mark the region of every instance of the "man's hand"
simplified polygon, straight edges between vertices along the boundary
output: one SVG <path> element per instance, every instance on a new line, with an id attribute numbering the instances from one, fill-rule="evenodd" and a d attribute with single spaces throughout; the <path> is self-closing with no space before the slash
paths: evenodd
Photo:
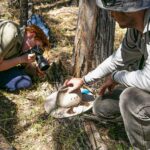
<path id="1" fill-rule="evenodd" d="M 100 88 L 99 93 L 99 95 L 103 96 L 106 90 L 107 88 L 110 93 L 118 83 L 112 80 L 111 76 L 108 76 L 104 83 Z"/>
<path id="2" fill-rule="evenodd" d="M 73 92 L 77 90 L 79 90 L 79 89 L 83 84 L 84 82 L 82 78 L 73 78 L 69 80 L 66 80 L 64 83 L 65 86 L 69 86 L 70 87 L 68 91 L 69 93 Z"/>

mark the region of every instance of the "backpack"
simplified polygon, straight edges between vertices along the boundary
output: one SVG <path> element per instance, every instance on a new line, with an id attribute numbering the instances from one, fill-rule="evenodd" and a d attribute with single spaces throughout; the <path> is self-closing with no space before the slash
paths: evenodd
<path id="1" fill-rule="evenodd" d="M 33 24 L 37 26 L 42 29 L 46 36 L 47 36 L 48 40 L 50 39 L 50 30 L 48 26 L 45 22 L 42 16 L 38 14 L 32 14 L 31 16 L 27 21 L 27 25 L 32 25 Z"/>

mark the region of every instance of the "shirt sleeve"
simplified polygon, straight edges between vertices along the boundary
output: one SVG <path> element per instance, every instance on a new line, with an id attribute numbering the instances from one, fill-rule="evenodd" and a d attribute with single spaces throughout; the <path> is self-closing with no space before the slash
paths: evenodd
<path id="1" fill-rule="evenodd" d="M 16 53 L 13 48 L 14 48 L 17 42 L 18 38 L 18 29 L 16 24 L 12 22 L 7 22 L 1 27 L 0 36 L 1 34 L 0 43 L 0 57 L 3 58 L 7 58 L 9 54 L 9 56 L 16 54 L 14 53 Z"/>
<path id="2" fill-rule="evenodd" d="M 126 70 L 119 71 L 115 73 L 113 77 L 115 81 L 116 81 L 121 84 L 127 86 L 135 87 L 148 91 L 150 91 L 150 45 L 147 45 L 148 58 L 147 59 L 145 62 L 145 64 L 144 68 L 140 70 L 132 71 L 131 72 Z"/>
<path id="3" fill-rule="evenodd" d="M 98 66 L 97 68 L 90 72 L 86 75 L 85 74 L 84 79 L 85 83 L 92 84 L 94 82 L 95 82 L 103 77 L 108 74 L 114 71 L 114 69 L 115 71 L 117 67 L 122 67 L 125 65 L 121 63 L 123 62 L 122 61 L 120 48 L 109 57 L 105 60 L 99 65 Z"/>
<path id="4" fill-rule="evenodd" d="M 128 69 L 130 65 L 132 69 L 133 68 L 137 68 L 139 61 L 142 56 L 141 52 L 139 50 L 135 44 L 136 40 L 136 39 L 134 38 L 138 36 L 136 31 L 128 29 L 126 34 L 121 45 L 120 46 L 117 51 L 116 51 L 109 57 L 103 62 L 95 69 L 83 77 L 85 82 L 85 83 L 90 84 L 97 81 L 98 80 L 107 75 L 111 73 L 116 70 L 119 70 Z"/>

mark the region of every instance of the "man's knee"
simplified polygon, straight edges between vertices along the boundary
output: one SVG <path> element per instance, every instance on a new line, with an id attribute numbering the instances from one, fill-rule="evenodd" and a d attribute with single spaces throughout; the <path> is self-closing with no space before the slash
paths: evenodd
<path id="1" fill-rule="evenodd" d="M 93 106 L 93 113 L 98 116 L 101 117 L 107 118 L 112 119 L 110 118 L 115 118 L 115 117 L 120 115 L 119 107 L 119 103 L 118 100 L 111 99 L 107 99 L 101 100 L 100 96 L 99 98 L 96 99 Z"/>
<path id="2" fill-rule="evenodd" d="M 136 101 L 137 92 L 137 88 L 133 87 L 128 87 L 130 88 L 127 88 L 121 93 L 119 103 L 120 110 L 124 110 L 125 111 L 129 110 L 129 108 L 134 109 L 131 107 L 135 105 L 131 105 L 135 103 L 133 102 Z"/>
<path id="3" fill-rule="evenodd" d="M 100 105 L 102 100 L 101 96 L 97 98 L 96 98 L 93 104 L 93 114 L 98 115 L 99 113 Z"/>

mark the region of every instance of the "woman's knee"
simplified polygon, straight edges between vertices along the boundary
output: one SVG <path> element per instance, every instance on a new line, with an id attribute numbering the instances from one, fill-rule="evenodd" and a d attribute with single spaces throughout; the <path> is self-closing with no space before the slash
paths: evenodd
<path id="1" fill-rule="evenodd" d="M 14 91 L 22 89 L 26 89 L 32 86 L 32 81 L 30 77 L 26 75 L 21 75 L 23 76 L 18 76 L 13 79 L 6 84 L 6 89 L 7 87 L 8 91 Z"/>

